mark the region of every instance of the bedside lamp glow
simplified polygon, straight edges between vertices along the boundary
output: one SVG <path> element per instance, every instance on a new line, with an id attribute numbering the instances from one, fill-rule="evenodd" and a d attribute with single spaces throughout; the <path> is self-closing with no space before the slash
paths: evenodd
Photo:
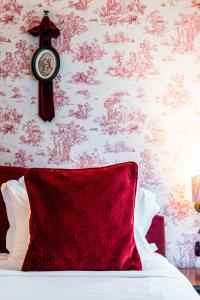
<path id="1" fill-rule="evenodd" d="M 192 178 L 192 199 L 194 203 L 194 207 L 197 212 L 200 213 L 200 175 L 193 177 Z M 195 263 L 195 267 L 199 269 L 200 267 L 200 241 L 196 241 L 195 244 L 195 252 L 196 258 Z M 199 232 L 197 233 L 200 233 L 200 229 Z"/>
<path id="2" fill-rule="evenodd" d="M 193 177 L 192 178 L 192 200 L 194 203 L 194 207 L 196 211 L 200 213 L 200 175 Z"/>

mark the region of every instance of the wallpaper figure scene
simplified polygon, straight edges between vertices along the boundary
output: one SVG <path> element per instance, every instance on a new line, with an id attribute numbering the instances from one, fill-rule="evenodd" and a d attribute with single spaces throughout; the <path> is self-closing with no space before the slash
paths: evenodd
<path id="1" fill-rule="evenodd" d="M 195 262 L 194 244 L 199 238 L 200 217 L 193 208 L 191 189 L 191 178 L 200 173 L 200 108 L 199 104 L 200 86 L 200 3 L 195 0 L 158 0 L 154 1 L 140 0 L 29 0 L 0 0 L 0 165 L 53 168 L 82 168 L 102 166 L 134 160 L 139 166 L 139 185 L 157 194 L 157 202 L 161 207 L 161 214 L 165 216 L 167 256 L 170 262 L 180 267 L 193 267 Z M 51 122 L 45 122 L 38 116 L 38 82 L 32 74 L 30 61 L 38 46 L 38 39 L 29 34 L 28 30 L 40 24 L 45 9 L 49 9 L 49 17 L 61 32 L 57 39 L 52 39 L 52 45 L 60 55 L 60 70 L 53 82 L 53 89 L 55 116 Z"/>

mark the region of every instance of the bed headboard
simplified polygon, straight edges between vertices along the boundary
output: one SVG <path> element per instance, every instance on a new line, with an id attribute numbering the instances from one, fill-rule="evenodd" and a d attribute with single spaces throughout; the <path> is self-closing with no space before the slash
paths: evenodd
<path id="1" fill-rule="evenodd" d="M 158 249 L 157 252 L 162 255 L 165 256 L 165 230 L 164 217 L 162 216 L 156 215 L 153 219 L 151 226 L 148 232 L 146 237 L 149 243 L 155 243 Z"/>
<path id="2" fill-rule="evenodd" d="M 158 246 L 158 250 L 157 252 L 163 255 L 165 255 L 165 237 L 164 218 L 161 216 L 155 216 L 152 222 L 152 224 L 147 234 L 147 239 L 150 243 L 154 243 Z M 3 201 L 1 193 L 0 194 L 0 247 L 0 252 L 7 252 L 6 247 L 6 234 L 9 227 L 4 201 Z M 24 175 L 26 168 L 6 166 L 0 166 L 0 185 L 5 182 L 12 179 L 17 179 Z M 158 229 L 159 227 L 159 231 L 158 233 Z"/>

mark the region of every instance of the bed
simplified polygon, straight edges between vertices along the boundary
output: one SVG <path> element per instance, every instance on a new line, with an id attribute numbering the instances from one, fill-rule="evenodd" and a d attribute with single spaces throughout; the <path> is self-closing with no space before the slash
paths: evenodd
<path id="1" fill-rule="evenodd" d="M 199 297 L 187 279 L 161 255 L 155 253 L 143 259 L 144 271 L 102 272 L 74 271 L 62 272 L 37 272 L 23 273 L 19 271 L 5 270 L 0 270 L 0 281 L 1 299 L 8 300 L 41 300 L 45 299 L 52 300 L 58 299 L 67 300 L 79 300 L 83 299 L 88 300 L 108 300 L 112 299 L 129 300 L 143 300 L 147 299 L 158 300 L 178 300 L 199 299 Z M 2 262 L 0 260 L 0 267 Z"/>
<path id="2" fill-rule="evenodd" d="M 151 300 L 163 299 L 170 300 L 199 299 L 198 295 L 190 283 L 174 266 L 169 263 L 165 257 L 165 242 L 164 217 L 155 215 L 146 237 L 149 243 L 155 243 L 158 248 L 156 252 L 143 253 L 141 256 L 142 266 L 142 270 L 100 271 L 84 271 L 80 270 L 72 271 L 34 271 L 25 272 L 19 271 L 19 263 L 9 258 L 6 247 L 5 239 L 1 239 L 0 244 L 1 251 L 0 258 L 0 283 L 1 299 L 6 300 L 41 300 L 46 299 L 50 300 L 63 299 L 77 300 L 85 299 L 89 300 L 91 299 L 100 300 L 119 299 L 124 300 L 129 299 L 136 300 L 153 299 Z M 9 167 L 0 167 L 0 184 L 10 179 L 17 179 L 25 173 L 25 168 Z M 5 216 L 5 206 L 1 198 L 0 201 L 0 214 L 4 219 L 3 226 L 0 227 L 1 236 L 5 236 L 9 226 L 8 220 Z"/>

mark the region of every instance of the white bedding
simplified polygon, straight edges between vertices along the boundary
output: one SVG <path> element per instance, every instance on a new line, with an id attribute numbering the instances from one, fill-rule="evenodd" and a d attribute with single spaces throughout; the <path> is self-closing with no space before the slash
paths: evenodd
<path id="1" fill-rule="evenodd" d="M 32 272 L 26 273 L 18 271 L 4 270 L 0 270 L 0 298 L 3 300 L 90 300 L 120 300 L 126 300 L 130 299 L 135 300 L 199 300 L 199 297 L 187 279 L 173 266 L 163 257 L 157 254 L 153 253 L 143 259 L 143 271 L 107 272 L 69 271 L 65 272 Z M 12 263 L 7 260 L 0 260 L 0 269 L 5 268 L 6 261 L 12 268 Z"/>

